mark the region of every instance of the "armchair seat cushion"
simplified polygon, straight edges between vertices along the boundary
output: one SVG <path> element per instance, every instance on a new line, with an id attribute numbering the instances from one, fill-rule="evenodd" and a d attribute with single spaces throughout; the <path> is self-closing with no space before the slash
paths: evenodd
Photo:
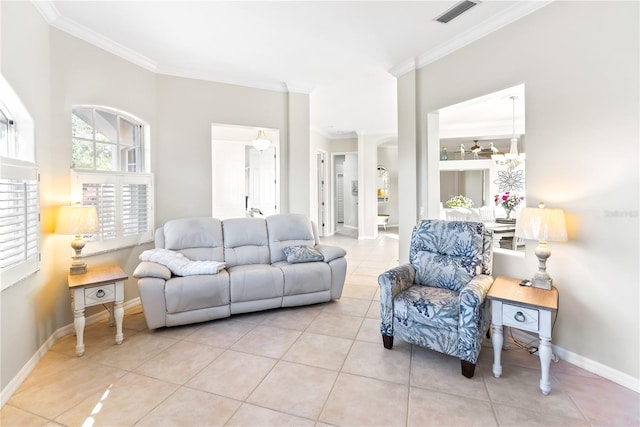
<path id="1" fill-rule="evenodd" d="M 434 328 L 455 332 L 458 330 L 459 318 L 459 292 L 448 289 L 418 285 L 414 285 L 400 293 L 395 297 L 393 302 L 394 314 L 394 320 L 405 326 L 411 324 L 424 325 Z"/>

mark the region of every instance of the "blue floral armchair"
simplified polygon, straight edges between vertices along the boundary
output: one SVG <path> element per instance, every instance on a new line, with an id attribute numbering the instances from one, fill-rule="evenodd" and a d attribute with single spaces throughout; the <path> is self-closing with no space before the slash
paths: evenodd
<path id="1" fill-rule="evenodd" d="M 384 348 L 392 349 L 394 336 L 411 343 L 460 358 L 463 375 L 470 379 L 473 375 L 482 342 L 490 324 L 491 311 L 486 296 L 494 280 L 491 275 L 492 265 L 492 232 L 486 229 L 482 223 L 438 220 L 423 220 L 414 227 L 409 256 L 409 263 L 389 270 L 379 276 L 381 313 L 381 330 Z"/>

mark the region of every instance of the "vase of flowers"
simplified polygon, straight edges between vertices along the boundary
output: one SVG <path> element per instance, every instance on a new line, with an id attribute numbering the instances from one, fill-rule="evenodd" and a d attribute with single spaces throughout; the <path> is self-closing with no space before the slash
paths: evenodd
<path id="1" fill-rule="evenodd" d="M 473 202 L 470 198 L 462 196 L 463 195 L 457 195 L 459 196 L 454 196 L 449 199 L 446 203 L 447 207 L 452 208 L 462 207 L 463 208 L 469 208 L 473 207 Z"/>
<path id="2" fill-rule="evenodd" d="M 503 194 L 494 196 L 494 201 L 497 206 L 502 206 L 507 214 L 506 218 L 511 220 L 516 218 L 511 218 L 513 213 L 519 205 L 524 199 L 524 196 L 521 196 L 516 193 L 511 193 L 508 191 Z"/>

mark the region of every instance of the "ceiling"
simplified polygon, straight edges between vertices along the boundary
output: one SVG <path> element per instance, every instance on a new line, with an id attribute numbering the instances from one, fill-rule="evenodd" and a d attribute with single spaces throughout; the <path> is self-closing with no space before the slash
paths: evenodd
<path id="1" fill-rule="evenodd" d="M 423 66 L 545 5 L 550 1 L 483 1 L 446 25 L 432 20 L 455 5 L 457 1 L 300 1 L 286 2 L 264 1 L 58 1 L 44 0 L 34 2 L 51 25 L 120 56 L 156 73 L 201 79 L 281 91 L 310 93 L 311 128 L 330 138 L 353 137 L 357 131 L 367 134 L 397 133 L 396 77 L 413 68 Z"/>

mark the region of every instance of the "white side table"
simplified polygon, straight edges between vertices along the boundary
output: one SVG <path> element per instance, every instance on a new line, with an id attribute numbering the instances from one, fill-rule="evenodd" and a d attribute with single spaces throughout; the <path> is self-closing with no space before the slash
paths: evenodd
<path id="1" fill-rule="evenodd" d="M 114 307 L 110 311 L 109 326 L 113 326 L 115 319 L 116 331 L 115 342 L 120 345 L 123 341 L 122 324 L 124 313 L 123 305 L 124 297 L 124 282 L 128 277 L 118 265 L 92 268 L 83 274 L 75 275 L 68 274 L 68 282 L 72 295 L 72 305 L 74 313 L 74 325 L 77 338 L 76 355 L 81 357 L 84 353 L 84 345 L 83 338 L 85 323 L 85 307 L 112 302 Z"/>
<path id="2" fill-rule="evenodd" d="M 550 391 L 549 370 L 552 357 L 551 343 L 552 323 L 552 313 L 556 312 L 558 307 L 558 292 L 555 287 L 548 290 L 519 285 L 520 279 L 497 277 L 487 295 L 492 301 L 492 324 L 493 328 L 492 339 L 494 354 L 493 374 L 497 379 L 502 375 L 501 354 L 504 341 L 503 336 L 502 325 L 537 333 L 540 339 L 539 352 L 541 371 L 540 389 L 544 395 L 548 395 Z"/>

